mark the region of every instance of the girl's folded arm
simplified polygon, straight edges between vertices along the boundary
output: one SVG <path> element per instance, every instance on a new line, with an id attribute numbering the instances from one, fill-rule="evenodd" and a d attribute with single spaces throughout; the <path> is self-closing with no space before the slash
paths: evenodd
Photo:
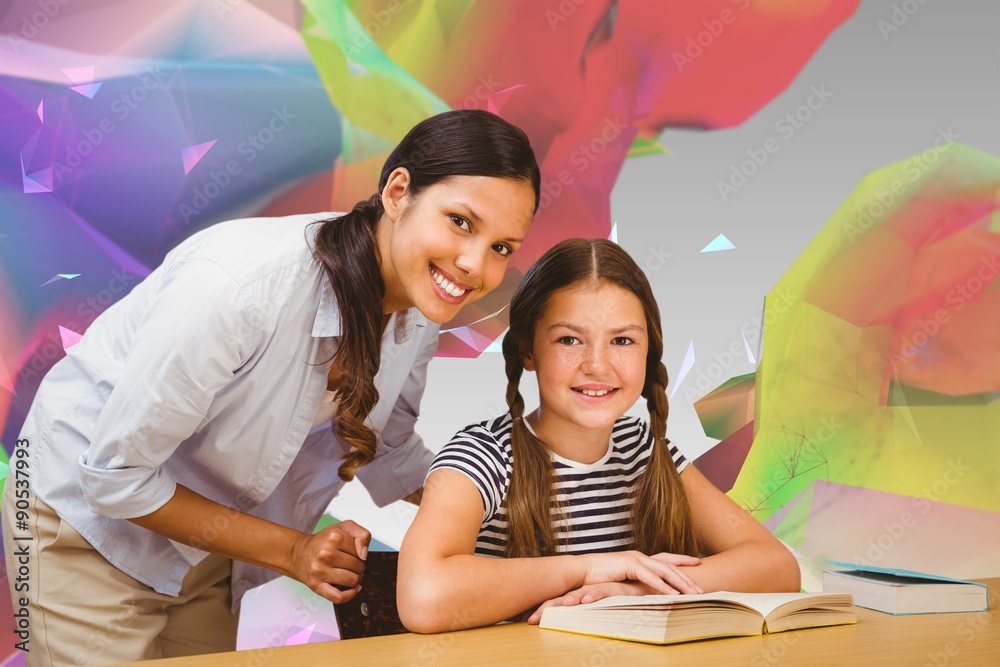
<path id="1" fill-rule="evenodd" d="M 404 625 L 413 632 L 432 633 L 489 625 L 511 618 L 549 599 L 586 584 L 604 581 L 641 580 L 659 592 L 693 591 L 688 578 L 678 574 L 677 570 L 636 552 L 581 555 L 561 555 L 533 558 L 493 558 L 473 555 L 483 517 L 483 501 L 474 484 L 462 472 L 439 468 L 428 477 L 419 511 L 405 538 L 400 550 L 397 591 L 398 612 Z"/>
<path id="2" fill-rule="evenodd" d="M 796 560 L 789 550 L 761 524 L 713 485 L 694 465 L 688 465 L 680 474 L 691 506 L 692 521 L 702 550 L 706 554 L 696 568 L 686 567 L 681 568 L 706 591 L 722 590 L 752 592 L 800 591 L 800 571 Z"/>
<path id="3" fill-rule="evenodd" d="M 418 514 L 407 532 L 400 551 L 397 595 L 399 615 L 405 626 L 415 632 L 431 633 L 487 625 L 515 616 L 539 601 L 571 589 L 584 580 L 579 565 L 569 556 L 526 559 L 500 559 L 473 555 L 484 512 L 483 500 L 472 481 L 458 471 L 447 469 L 433 471 L 427 480 Z"/>

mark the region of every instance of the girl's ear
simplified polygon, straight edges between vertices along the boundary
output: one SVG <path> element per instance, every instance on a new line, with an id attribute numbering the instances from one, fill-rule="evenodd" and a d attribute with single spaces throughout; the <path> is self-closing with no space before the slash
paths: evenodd
<path id="1" fill-rule="evenodd" d="M 531 352 L 527 344 L 522 344 L 520 348 L 522 363 L 526 371 L 535 371 L 535 369 L 531 355 Z"/>
<path id="2" fill-rule="evenodd" d="M 408 203 L 409 199 L 410 174 L 405 167 L 397 167 L 390 175 L 381 193 L 383 208 L 391 222 L 396 222 Z"/>

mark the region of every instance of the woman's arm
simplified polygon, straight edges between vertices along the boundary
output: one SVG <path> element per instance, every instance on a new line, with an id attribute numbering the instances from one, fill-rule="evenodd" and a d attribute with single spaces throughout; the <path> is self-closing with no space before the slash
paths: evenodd
<path id="1" fill-rule="evenodd" d="M 482 498 L 470 479 L 458 471 L 439 468 L 428 477 L 419 511 L 405 538 L 400 551 L 397 596 L 400 618 L 411 631 L 426 633 L 446 631 L 492 624 L 512 617 L 550 598 L 590 583 L 625 580 L 639 580 L 661 593 L 694 592 L 697 588 L 674 567 L 636 552 L 512 559 L 473 556 L 484 510 Z M 695 564 L 697 559 L 682 556 L 680 562 Z"/>
<path id="2" fill-rule="evenodd" d="M 707 554 L 697 568 L 683 567 L 688 575 L 706 591 L 776 592 L 800 590 L 800 573 L 797 561 L 788 549 L 761 524 L 713 485 L 692 463 L 682 471 L 681 478 L 688 496 L 693 522 L 703 553 Z"/>
<path id="3" fill-rule="evenodd" d="M 173 497 L 164 505 L 150 514 L 130 519 L 135 524 L 183 544 L 270 569 L 303 582 L 319 595 L 336 603 L 346 602 L 357 594 L 371 533 L 351 521 L 342 522 L 311 535 L 235 510 L 214 502 L 181 485 L 177 485 Z M 347 590 L 339 590 L 335 585 L 345 586 Z"/>

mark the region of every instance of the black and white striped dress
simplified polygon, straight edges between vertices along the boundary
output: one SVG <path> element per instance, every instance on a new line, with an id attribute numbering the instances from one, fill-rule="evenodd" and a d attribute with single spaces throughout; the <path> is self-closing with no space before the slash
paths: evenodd
<path id="1" fill-rule="evenodd" d="M 631 548 L 632 532 L 629 520 L 632 507 L 631 490 L 646 467 L 653 441 L 647 422 L 640 417 L 622 416 L 615 422 L 607 454 L 593 464 L 582 464 L 551 453 L 554 469 L 554 486 L 558 506 L 553 506 L 552 515 L 560 553 L 578 554 L 626 550 Z M 429 470 L 454 469 L 468 476 L 480 492 L 484 506 L 484 515 L 475 550 L 476 555 L 503 557 L 507 539 L 506 496 L 509 488 L 512 465 L 511 439 L 512 421 L 509 413 L 501 417 L 469 426 L 462 430 L 439 452 Z M 679 473 L 688 464 L 686 458 L 671 444 L 670 451 Z"/>

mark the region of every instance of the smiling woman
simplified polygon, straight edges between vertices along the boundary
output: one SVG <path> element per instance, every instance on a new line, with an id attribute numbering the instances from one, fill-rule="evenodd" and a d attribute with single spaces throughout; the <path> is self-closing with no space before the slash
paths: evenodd
<path id="1" fill-rule="evenodd" d="M 380 506 L 402 498 L 417 502 L 432 456 L 414 430 L 429 361 L 435 354 L 439 325 L 500 284 L 511 253 L 521 244 L 538 204 L 540 175 L 525 133 L 491 113 L 468 110 L 443 113 L 416 125 L 387 159 L 375 195 L 345 213 L 236 220 L 217 224 L 184 241 L 133 291 L 95 320 L 78 344 L 45 377 L 26 418 L 19 443 L 46 472 L 33 478 L 34 552 L 29 613 L 36 620 L 26 665 L 105 664 L 235 649 L 238 602 L 245 591 L 283 573 L 336 603 L 352 599 L 359 589 L 370 533 L 349 520 L 312 534 L 321 514 L 346 481 L 357 476 Z M 14 501 L 3 502 L 4 538 L 14 535 Z M 88 644 L 110 626 L 121 630 L 95 654 Z M 8 547 L 8 571 L 16 573 L 15 549 Z"/>
<path id="2" fill-rule="evenodd" d="M 355 470 L 375 458 L 376 434 L 363 423 L 379 397 L 373 383 L 379 360 L 383 314 L 415 308 L 430 321 L 439 324 L 452 320 L 461 307 L 480 298 L 500 284 L 510 253 L 520 245 L 537 207 L 540 177 L 530 146 L 522 132 L 491 113 L 472 110 L 442 114 L 415 126 L 386 160 L 379 182 L 380 193 L 357 205 L 350 214 L 324 222 L 317 234 L 317 255 L 323 262 L 339 302 L 352 316 L 342 318 L 346 344 L 339 345 L 332 366 L 355 382 L 341 388 L 338 416 L 340 438 L 352 447 L 339 471 L 342 478 L 350 481 Z"/>

